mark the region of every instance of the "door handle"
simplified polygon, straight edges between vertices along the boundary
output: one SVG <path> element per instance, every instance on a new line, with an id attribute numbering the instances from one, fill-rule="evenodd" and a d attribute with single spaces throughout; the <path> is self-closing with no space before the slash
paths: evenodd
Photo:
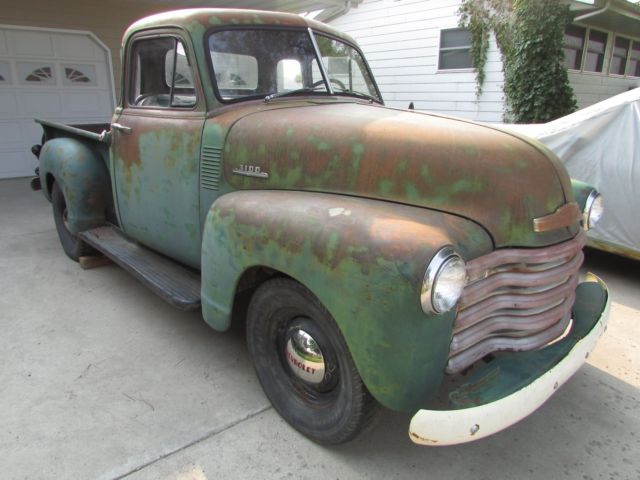
<path id="1" fill-rule="evenodd" d="M 122 132 L 125 133 L 131 133 L 133 128 L 125 126 L 118 123 L 112 123 L 111 126 L 111 128 Z"/>

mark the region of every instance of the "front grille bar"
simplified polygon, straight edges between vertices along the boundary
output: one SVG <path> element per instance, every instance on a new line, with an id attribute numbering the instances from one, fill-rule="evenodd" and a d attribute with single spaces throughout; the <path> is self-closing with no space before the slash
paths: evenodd
<path id="1" fill-rule="evenodd" d="M 467 366 L 472 364 L 489 354 L 498 351 L 527 351 L 536 349 L 549 343 L 563 334 L 567 329 L 571 322 L 570 316 L 566 316 L 559 322 L 542 332 L 530 336 L 518 338 L 502 337 L 498 336 L 489 338 L 473 347 L 454 357 L 450 358 L 447 367 L 447 373 L 455 373 L 464 370 Z"/>
<path id="2" fill-rule="evenodd" d="M 582 232 L 572 240 L 550 247 L 535 249 L 520 248 L 500 250 L 466 263 L 470 281 L 462 295 L 453 329 L 453 335 L 446 372 L 451 374 L 460 372 L 490 353 L 500 351 L 526 351 L 543 347 L 563 334 L 571 324 L 571 309 L 575 300 L 575 290 L 578 283 L 578 271 L 584 259 L 583 250 L 586 235 Z"/>

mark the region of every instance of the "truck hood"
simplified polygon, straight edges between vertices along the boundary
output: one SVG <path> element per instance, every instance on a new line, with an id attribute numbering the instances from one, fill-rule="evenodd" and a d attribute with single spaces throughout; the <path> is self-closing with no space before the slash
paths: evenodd
<path id="1" fill-rule="evenodd" d="M 548 216 L 573 199 L 569 177 L 560 161 L 540 144 L 493 128 L 458 119 L 357 103 L 293 103 L 286 108 L 284 100 L 278 108 L 254 111 L 236 119 L 227 136 L 223 152 L 225 179 L 236 189 L 282 189 L 333 193 L 372 198 L 438 210 L 467 218 L 483 226 L 493 238 L 496 247 L 517 246 L 543 246 L 563 241 L 577 234 L 577 224 L 544 232 L 534 232 L 533 219 Z M 261 176 L 245 176 L 259 172 Z"/>

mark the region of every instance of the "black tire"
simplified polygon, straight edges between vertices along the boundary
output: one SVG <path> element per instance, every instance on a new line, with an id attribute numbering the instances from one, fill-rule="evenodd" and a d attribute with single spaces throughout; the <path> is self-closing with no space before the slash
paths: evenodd
<path id="1" fill-rule="evenodd" d="M 69 231 L 66 225 L 66 220 L 67 208 L 65 199 L 63 193 L 56 182 L 53 183 L 51 196 L 52 202 L 54 219 L 58 235 L 63 248 L 67 256 L 76 262 L 82 256 L 88 256 L 95 255 L 97 251 Z"/>
<path id="2" fill-rule="evenodd" d="M 345 341 L 334 319 L 314 295 L 298 282 L 284 278 L 277 278 L 268 281 L 259 287 L 253 296 L 249 307 L 247 319 L 247 342 L 252 361 L 263 389 L 277 411 L 292 426 L 310 439 L 323 444 L 336 444 L 345 442 L 355 437 L 371 422 L 377 409 L 377 403 L 366 388 L 359 375 Z M 315 345 L 321 352 L 324 370 L 311 384 L 299 376 L 308 374 L 298 372 L 288 358 L 292 332 L 302 331 L 312 337 Z"/>

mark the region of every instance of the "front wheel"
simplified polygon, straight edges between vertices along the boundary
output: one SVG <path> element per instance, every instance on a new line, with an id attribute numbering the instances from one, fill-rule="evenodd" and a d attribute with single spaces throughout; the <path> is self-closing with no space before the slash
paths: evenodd
<path id="1" fill-rule="evenodd" d="M 81 256 L 89 256 L 95 254 L 95 250 L 69 231 L 67 224 L 67 205 L 64 195 L 57 182 L 55 182 L 52 187 L 51 199 L 52 197 L 53 214 L 57 232 L 63 248 L 68 257 L 77 262 Z"/>
<path id="2" fill-rule="evenodd" d="M 355 437 L 372 420 L 377 404 L 362 382 L 343 337 L 333 318 L 313 294 L 300 284 L 290 279 L 278 278 L 264 283 L 254 294 L 249 307 L 247 323 L 247 336 L 248 346 L 257 375 L 264 390 L 274 407 L 287 422 L 303 434 L 318 443 L 335 444 L 347 441 Z"/>

